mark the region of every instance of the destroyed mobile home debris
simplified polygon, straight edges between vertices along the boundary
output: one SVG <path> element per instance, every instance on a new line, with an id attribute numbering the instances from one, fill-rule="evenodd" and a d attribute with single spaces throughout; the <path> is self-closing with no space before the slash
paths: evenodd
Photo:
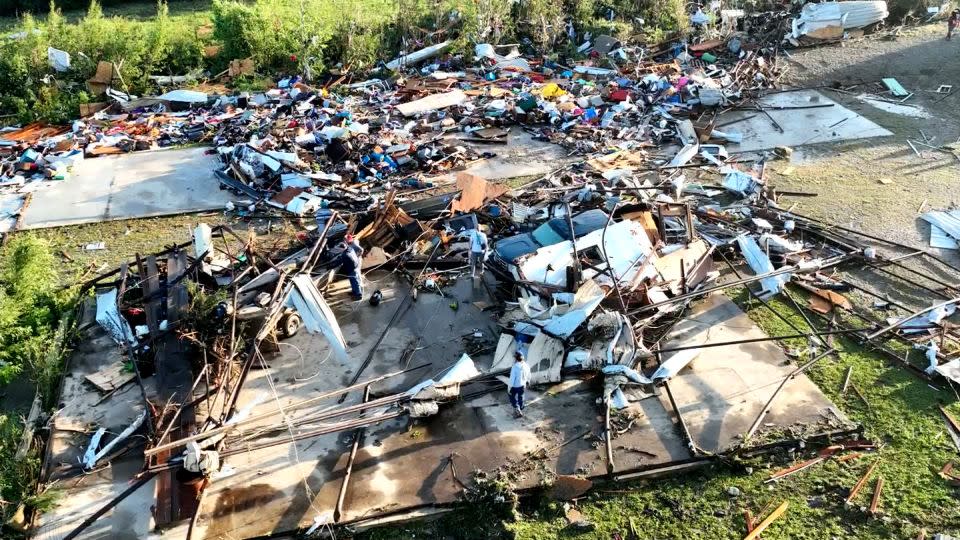
<path id="1" fill-rule="evenodd" d="M 44 482 L 55 482 L 86 475 L 67 504 L 37 518 L 38 538 L 72 538 L 104 532 L 122 521 L 139 534 L 157 530 L 172 537 L 249 537 L 379 525 L 385 519 L 455 504 L 473 482 L 468 473 L 522 465 L 536 455 L 559 475 L 628 480 L 733 455 L 756 455 L 780 446 L 827 446 L 815 461 L 772 475 L 774 481 L 849 450 L 876 449 L 803 374 L 836 351 L 832 338 L 840 335 L 877 349 L 933 385 L 960 383 L 957 367 L 943 351 L 960 339 L 950 321 L 960 292 L 947 282 L 920 306 L 899 303 L 845 273 L 864 266 L 907 282 L 905 257 L 884 250 L 900 246 L 784 209 L 765 172 L 770 155 L 729 157 L 744 137 L 733 126 L 717 128 L 721 106 L 756 110 L 778 125 L 759 99 L 774 89 L 780 74 L 776 47 L 745 32 L 718 43 L 701 42 L 654 51 L 613 45 L 591 57 L 612 59 L 566 66 L 485 44 L 476 45 L 476 61 L 443 55 L 446 41 L 402 56 L 385 66 L 400 74 L 323 88 L 292 76 L 264 94 L 213 97 L 177 90 L 146 102 L 128 96 L 66 129 L 32 126 L 3 134 L 4 176 L 10 192 L 29 193 L 41 178 L 69 181 L 70 164 L 92 156 L 191 142 L 209 143 L 218 159 L 217 181 L 240 198 L 227 211 L 291 213 L 309 224 L 289 249 L 268 249 L 227 226 L 197 225 L 191 241 L 132 259 L 83 285 L 94 294 L 82 326 L 92 348 L 63 379 L 71 400 L 53 418 Z M 493 157 L 519 132 L 563 147 L 572 157 L 538 178 L 510 187 L 469 172 L 471 163 Z M 871 25 L 884 2 L 852 2 L 848 12 L 806 7 L 793 26 L 793 38 Z M 741 289 L 793 328 L 790 335 L 766 336 L 723 293 Z M 504 397 L 518 354 L 528 365 L 534 413 L 513 419 Z M 806 326 L 795 325 L 774 307 L 771 298 L 788 299 L 804 316 Z M 928 215 L 938 238 L 954 237 L 951 213 Z M 794 338 L 808 340 L 794 364 L 772 343 Z M 521 426 L 533 414 L 561 438 L 539 438 Z M 883 300 L 885 317 L 853 301 L 853 292 Z M 919 350 L 927 365 L 917 366 L 897 352 L 904 347 Z M 785 502 L 749 533 L 754 537 L 787 509 Z M 532 473 L 514 485 L 520 491 L 540 486 Z M 910 255 L 958 271 L 928 252 Z M 780 430 L 799 427 L 801 435 L 786 438 Z M 561 462 L 553 453 L 560 447 L 572 457 Z M 734 407 L 727 391 L 744 396 Z"/>

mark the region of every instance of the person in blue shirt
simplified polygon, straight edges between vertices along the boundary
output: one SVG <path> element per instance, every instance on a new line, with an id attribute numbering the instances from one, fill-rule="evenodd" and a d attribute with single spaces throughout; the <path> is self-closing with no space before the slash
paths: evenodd
<path id="1" fill-rule="evenodd" d="M 354 299 L 359 300 L 363 298 L 362 286 L 361 263 L 362 249 L 351 234 L 345 240 L 345 248 L 340 257 L 341 267 L 341 272 L 347 276 L 351 286 L 351 293 Z"/>

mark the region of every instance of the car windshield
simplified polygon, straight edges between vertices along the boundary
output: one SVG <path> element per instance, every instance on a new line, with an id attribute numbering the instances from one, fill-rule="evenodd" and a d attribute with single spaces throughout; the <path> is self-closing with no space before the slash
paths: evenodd
<path id="1" fill-rule="evenodd" d="M 548 246 L 559 243 L 565 240 L 565 235 L 558 234 L 553 225 L 553 222 L 558 220 L 554 219 L 543 224 L 533 231 L 532 235 L 536 242 L 542 246 Z M 562 225 L 562 220 L 559 220 L 560 221 Z"/>

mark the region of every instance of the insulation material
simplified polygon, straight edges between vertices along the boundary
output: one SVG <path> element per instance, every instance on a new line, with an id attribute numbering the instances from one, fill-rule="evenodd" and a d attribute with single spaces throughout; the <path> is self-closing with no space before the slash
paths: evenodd
<path id="1" fill-rule="evenodd" d="M 118 291 L 115 287 L 111 289 L 97 292 L 97 309 L 96 320 L 113 338 L 118 344 L 135 344 L 136 340 L 127 320 L 120 313 L 118 307 Z"/>
<path id="2" fill-rule="evenodd" d="M 343 360 L 348 359 L 345 340 L 335 316 L 309 275 L 297 275 L 292 280 L 294 286 L 291 290 L 287 301 L 287 305 L 296 309 L 303 321 L 304 326 L 311 332 L 324 334 L 332 348 L 339 358 Z"/>
<path id="3" fill-rule="evenodd" d="M 770 260 L 752 237 L 742 235 L 737 238 L 738 243 L 745 259 L 755 274 L 759 275 L 772 272 L 775 270 Z M 789 280 L 789 274 L 780 274 L 782 275 L 772 276 L 760 280 L 764 294 L 774 294 L 779 293 L 782 288 Z"/>

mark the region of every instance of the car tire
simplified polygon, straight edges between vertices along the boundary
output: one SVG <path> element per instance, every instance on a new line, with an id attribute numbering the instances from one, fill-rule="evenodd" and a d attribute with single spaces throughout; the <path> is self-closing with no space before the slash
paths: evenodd
<path id="1" fill-rule="evenodd" d="M 280 324 L 280 328 L 283 335 L 288 338 L 295 336 L 299 331 L 302 326 L 302 318 L 295 312 L 287 315 L 282 318 Z"/>

